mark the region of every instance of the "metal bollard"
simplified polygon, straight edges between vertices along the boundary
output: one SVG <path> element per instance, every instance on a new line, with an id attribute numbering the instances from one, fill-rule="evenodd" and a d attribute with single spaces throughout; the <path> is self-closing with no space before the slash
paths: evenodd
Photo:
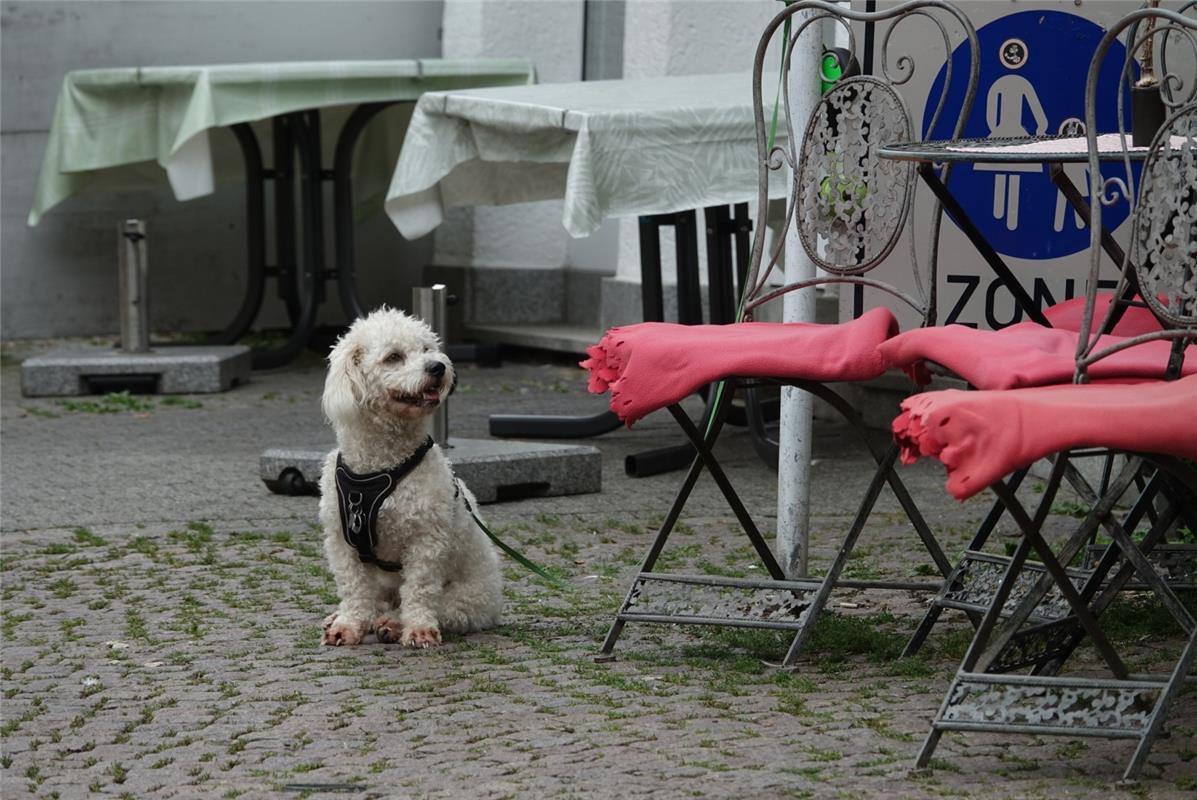
<path id="1" fill-rule="evenodd" d="M 447 329 L 447 306 L 448 294 L 445 284 L 436 284 L 431 287 L 414 287 L 412 307 L 414 315 L 424 320 L 441 339 L 443 347 Z M 448 399 L 446 398 L 439 406 L 433 416 L 433 439 L 443 447 L 448 447 Z"/>
<path id="2" fill-rule="evenodd" d="M 122 351 L 129 353 L 143 353 L 149 351 L 149 308 L 147 284 L 148 269 L 145 224 L 142 220 L 131 219 L 118 223 L 118 253 L 120 340 Z"/>

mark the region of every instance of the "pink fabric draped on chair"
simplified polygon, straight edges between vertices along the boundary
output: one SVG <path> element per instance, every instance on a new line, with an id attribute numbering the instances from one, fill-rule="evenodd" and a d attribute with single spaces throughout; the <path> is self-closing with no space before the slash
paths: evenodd
<path id="1" fill-rule="evenodd" d="M 703 386 L 729 376 L 746 376 L 827 382 L 870 380 L 886 371 L 877 346 L 898 332 L 898 322 L 890 310 L 878 307 L 849 322 L 837 325 L 757 322 L 722 325 L 684 325 L 668 323 L 643 323 L 610 329 L 598 344 L 587 349 L 590 357 L 579 363 L 590 372 L 589 390 L 594 393 L 611 392 L 610 410 L 629 426 L 654 411 L 680 401 Z"/>
<path id="2" fill-rule="evenodd" d="M 1052 327 L 1048 328 L 1033 322 L 1019 323 L 997 331 L 981 330 L 961 325 L 916 329 L 898 335 L 879 345 L 880 355 L 887 368 L 902 369 L 919 385 L 929 384 L 931 376 L 925 362 L 933 362 L 946 368 L 979 389 L 1004 389 L 1070 383 L 1076 367 L 1075 354 L 1085 301 L 1083 296 L 1050 306 L 1044 313 Z M 1091 370 L 1090 377 L 1096 381 L 1114 379 L 1159 379 L 1168 363 L 1170 343 L 1162 341 L 1139 346 L 1102 360 Z M 1147 308 L 1129 307 L 1110 335 L 1102 338 L 1099 349 L 1123 339 L 1161 330 L 1160 323 Z M 1112 299 L 1112 293 L 1099 294 L 1095 304 L 1094 325 L 1100 324 Z M 1190 358 L 1182 375 L 1197 372 L 1197 359 Z"/>
<path id="3" fill-rule="evenodd" d="M 1043 313 L 1053 328 L 1079 332 L 1082 326 L 1082 320 L 1086 299 L 1083 295 L 1053 305 L 1045 309 Z M 1126 307 L 1122 317 L 1111 333 L 1118 336 L 1130 337 L 1161 330 L 1161 325 L 1149 309 L 1137 306 Z M 1113 298 L 1113 293 L 1098 293 L 1094 307 L 1094 325 L 1100 324 Z"/>
<path id="4" fill-rule="evenodd" d="M 902 448 L 902 463 L 911 464 L 923 455 L 943 462 L 948 472 L 947 490 L 959 500 L 966 499 L 1012 472 L 1050 454 L 1081 447 L 1106 447 L 1120 450 L 1159 453 L 1197 460 L 1197 374 L 1179 380 L 1132 385 L 1117 383 L 1045 386 L 1013 390 L 981 391 L 942 390 L 913 396 L 902 402 L 902 412 L 893 422 L 893 434 Z"/>
<path id="5" fill-rule="evenodd" d="M 880 356 L 888 367 L 904 369 L 919 385 L 929 383 L 930 376 L 925 361 L 942 365 L 978 389 L 1007 389 L 1070 383 L 1076 368 L 1077 332 L 1065 329 L 1047 328 L 1027 321 L 996 331 L 979 330 L 959 325 L 914 330 L 898 335 L 879 345 Z M 1171 344 L 1167 341 L 1155 341 L 1133 347 L 1098 361 L 1088 372 L 1093 381 L 1128 378 L 1151 379 L 1162 376 L 1168 363 Z M 1186 359 L 1182 375 L 1197 374 L 1197 350 L 1191 346 L 1194 355 Z M 1104 348 L 1128 337 L 1108 335 L 1101 338 L 1099 347 Z"/>

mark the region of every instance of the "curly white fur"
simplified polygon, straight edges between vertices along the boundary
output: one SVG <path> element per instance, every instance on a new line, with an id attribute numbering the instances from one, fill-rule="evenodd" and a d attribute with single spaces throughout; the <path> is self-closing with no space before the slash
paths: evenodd
<path id="1" fill-rule="evenodd" d="M 377 524 L 376 555 L 380 560 L 403 564 L 400 572 L 389 572 L 362 561 L 343 536 L 336 495 L 335 470 L 338 450 L 347 468 L 356 473 L 371 473 L 398 465 L 427 439 L 431 425 L 430 415 L 450 391 L 456 375 L 434 332 L 423 322 L 394 309 L 383 308 L 355 321 L 331 352 L 322 406 L 336 433 L 337 448 L 326 457 L 321 480 L 320 518 L 325 531 L 325 549 L 341 600 L 337 611 L 325 619 L 323 642 L 327 645 L 358 644 L 371 629 L 380 641 L 430 648 L 440 643 L 440 631 L 468 632 L 498 625 L 502 608 L 502 583 L 494 548 L 467 511 L 463 496 L 456 496 L 452 470 L 440 447 L 435 445 L 381 506 Z M 463 485 L 464 498 L 476 509 L 476 500 Z"/>

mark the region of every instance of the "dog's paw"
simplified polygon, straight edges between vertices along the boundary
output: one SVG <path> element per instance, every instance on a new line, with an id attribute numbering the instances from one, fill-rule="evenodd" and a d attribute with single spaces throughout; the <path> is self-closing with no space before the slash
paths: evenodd
<path id="1" fill-rule="evenodd" d="M 326 619 L 323 632 L 323 644 L 329 646 L 354 645 L 359 644 L 368 631 L 369 623 L 365 621 L 357 621 L 349 620 L 338 615 L 330 619 Z"/>
<path id="2" fill-rule="evenodd" d="M 441 644 L 441 636 L 439 630 L 434 626 L 411 626 L 403 629 L 400 642 L 405 646 L 423 648 L 435 647 Z"/>
<path id="3" fill-rule="evenodd" d="M 386 644 L 400 642 L 402 635 L 402 626 L 398 621 L 386 616 L 377 619 L 374 623 L 374 628 L 378 641 Z"/>

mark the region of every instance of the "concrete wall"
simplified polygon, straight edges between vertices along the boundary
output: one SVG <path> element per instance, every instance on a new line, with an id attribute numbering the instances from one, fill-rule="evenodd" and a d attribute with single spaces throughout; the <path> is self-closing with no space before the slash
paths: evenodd
<path id="1" fill-rule="evenodd" d="M 538 83 L 573 82 L 582 79 L 583 0 L 445 0 L 444 38 L 443 47 L 445 57 L 521 57 L 530 59 L 536 67 Z M 554 269 L 567 264 L 568 236 L 561 225 L 562 203 L 556 200 L 502 207 L 449 209 L 443 225 L 435 232 L 437 264 L 448 266 L 468 266 L 478 268 Z"/>
<path id="2" fill-rule="evenodd" d="M 764 27 L 783 7 L 775 0 L 628 0 L 625 11 L 625 28 L 623 74 L 624 78 L 645 78 L 669 75 L 688 75 L 733 72 L 751 73 L 756 48 Z M 636 219 L 619 220 L 617 279 L 639 283 L 640 267 Z M 671 256 L 674 246 L 672 232 L 664 228 L 661 236 L 667 281 L 673 279 Z M 699 249 L 705 264 L 705 237 L 699 236 Z M 700 275 L 705 282 L 706 270 L 702 269 Z"/>
<path id="3" fill-rule="evenodd" d="M 36 229 L 25 224 L 62 75 L 72 69 L 146 65 L 243 62 L 254 61 L 439 57 L 443 4 L 440 0 L 361 2 L 354 0 L 267 0 L 228 2 L 176 0 L 53 2 L 4 2 L 0 11 L 0 183 L 0 337 L 109 334 L 117 330 L 115 223 L 125 217 L 146 218 L 150 234 L 152 325 L 157 330 L 209 330 L 225 326 L 240 302 L 244 270 L 243 190 L 237 181 L 219 187 L 213 196 L 183 203 L 175 201 L 163 179 L 156 190 L 79 194 L 49 212 Z M 406 306 L 421 267 L 431 259 L 431 239 L 406 243 L 380 212 L 358 227 L 358 266 L 364 300 L 371 305 L 384 301 Z M 266 324 L 284 322 L 272 281 L 268 283 Z M 327 321 L 339 320 L 339 303 L 327 306 Z M 230 145 L 231 135 L 214 134 L 214 145 Z"/>

